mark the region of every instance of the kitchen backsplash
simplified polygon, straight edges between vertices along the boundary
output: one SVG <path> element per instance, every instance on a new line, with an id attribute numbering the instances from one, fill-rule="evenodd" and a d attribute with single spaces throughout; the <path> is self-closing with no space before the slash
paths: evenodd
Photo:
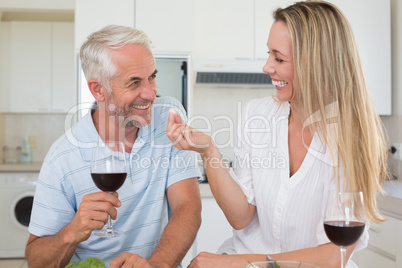
<path id="1" fill-rule="evenodd" d="M 0 144 L 2 148 L 5 145 L 10 148 L 14 148 L 22 145 L 24 138 L 28 137 L 32 137 L 36 138 L 37 147 L 32 149 L 32 162 L 41 162 L 45 157 L 51 145 L 64 131 L 65 115 L 55 114 L 2 114 L 0 117 L 0 124 L 2 131 L 0 134 Z"/>

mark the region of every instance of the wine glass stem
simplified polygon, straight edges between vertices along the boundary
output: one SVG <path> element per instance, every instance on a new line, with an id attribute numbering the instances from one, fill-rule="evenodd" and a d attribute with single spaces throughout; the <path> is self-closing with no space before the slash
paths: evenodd
<path id="1" fill-rule="evenodd" d="M 346 247 L 342 247 L 341 245 L 340 249 L 341 255 L 341 268 L 344 268 L 345 267 L 346 255 L 347 248 Z"/>
<path id="2" fill-rule="evenodd" d="M 110 215 L 108 217 L 108 223 L 106 229 L 107 233 L 112 233 L 113 231 L 112 223 Z"/>
<path id="3" fill-rule="evenodd" d="M 112 222 L 110 215 L 108 215 L 108 222 L 106 228 L 106 232 L 109 233 L 113 233 L 113 229 Z M 108 193 L 112 194 L 113 192 L 108 191 Z"/>

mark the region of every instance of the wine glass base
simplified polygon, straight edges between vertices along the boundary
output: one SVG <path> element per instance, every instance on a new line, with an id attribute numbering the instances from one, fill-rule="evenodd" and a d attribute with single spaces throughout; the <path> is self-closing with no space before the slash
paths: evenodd
<path id="1" fill-rule="evenodd" d="M 113 231 L 108 231 L 94 232 L 93 235 L 98 237 L 107 238 L 117 237 L 122 236 L 122 234 L 116 231 L 112 230 Z"/>

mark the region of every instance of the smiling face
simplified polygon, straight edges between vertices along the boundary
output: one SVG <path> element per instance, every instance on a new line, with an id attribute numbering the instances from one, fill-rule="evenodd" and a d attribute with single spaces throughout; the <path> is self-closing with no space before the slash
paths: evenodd
<path id="1" fill-rule="evenodd" d="M 156 76 L 156 72 L 154 58 L 151 52 L 144 46 L 135 44 L 133 45 L 127 45 L 121 48 L 111 51 L 111 57 L 118 70 L 118 75 L 113 78 L 109 82 L 112 92 L 108 92 L 106 99 L 106 109 L 109 115 L 115 118 L 115 120 L 120 126 L 131 127 L 143 127 L 151 124 L 152 114 L 152 104 L 156 97 L 157 87 L 155 80 Z"/>
<path id="2" fill-rule="evenodd" d="M 275 21 L 271 28 L 268 40 L 269 57 L 263 68 L 264 73 L 269 74 L 271 77 L 273 85 L 277 88 L 277 98 L 281 101 L 291 101 L 294 97 L 294 68 L 292 44 L 287 25 L 281 21 Z"/>

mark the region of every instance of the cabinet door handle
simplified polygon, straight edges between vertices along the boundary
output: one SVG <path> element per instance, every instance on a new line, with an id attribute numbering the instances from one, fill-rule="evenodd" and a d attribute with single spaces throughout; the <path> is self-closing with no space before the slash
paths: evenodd
<path id="1" fill-rule="evenodd" d="M 375 233 L 381 233 L 381 229 L 377 228 L 369 227 L 369 231 L 371 231 Z"/>

